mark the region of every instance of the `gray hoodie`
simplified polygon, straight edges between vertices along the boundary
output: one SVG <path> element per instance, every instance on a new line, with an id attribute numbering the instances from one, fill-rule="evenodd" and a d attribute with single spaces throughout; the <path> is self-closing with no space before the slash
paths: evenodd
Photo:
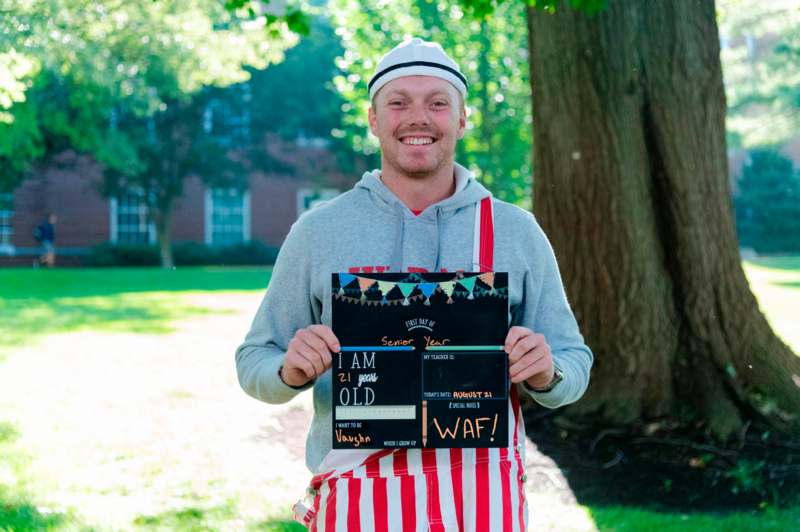
<path id="1" fill-rule="evenodd" d="M 274 404 L 287 402 L 303 390 L 313 386 L 314 414 L 306 445 L 306 464 L 314 474 L 331 449 L 331 371 L 301 389 L 289 388 L 278 376 L 287 346 L 297 330 L 319 322 L 331 326 L 331 274 L 335 272 L 424 271 L 478 271 L 472 263 L 475 215 L 478 202 L 491 194 L 464 168 L 456 164 L 456 192 L 416 216 L 382 183 L 379 171 L 367 172 L 352 190 L 303 214 L 292 227 L 279 253 L 268 289 L 245 340 L 236 352 L 236 366 L 241 387 L 254 398 Z M 526 327 L 544 335 L 551 349 L 555 364 L 564 374 L 564 380 L 548 393 L 536 393 L 521 387 L 542 405 L 552 408 L 573 402 L 580 398 L 588 385 L 592 354 L 584 342 L 566 298 L 554 254 L 548 241 L 531 213 L 493 198 L 494 222 L 494 271 L 509 273 L 509 323 Z"/>

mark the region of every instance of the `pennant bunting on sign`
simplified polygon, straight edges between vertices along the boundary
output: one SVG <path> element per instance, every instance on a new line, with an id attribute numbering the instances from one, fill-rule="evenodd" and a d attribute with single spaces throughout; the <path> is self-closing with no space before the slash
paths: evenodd
<path id="1" fill-rule="evenodd" d="M 418 286 L 420 290 L 425 297 L 425 305 L 430 306 L 430 297 L 433 293 L 437 287 L 437 283 L 429 282 L 424 283 L 420 283 Z"/>
<path id="2" fill-rule="evenodd" d="M 358 276 L 358 282 L 361 293 L 361 300 L 364 301 L 366 300 L 366 293 L 372 285 L 374 285 L 376 281 L 372 279 L 363 278 Z"/>
<path id="3" fill-rule="evenodd" d="M 355 280 L 356 276 L 346 273 L 339 273 L 339 287 L 340 285 L 339 294 L 344 296 L 344 288 L 348 285 L 354 280 Z"/>
<path id="4" fill-rule="evenodd" d="M 387 281 L 378 281 L 378 286 L 382 296 L 382 300 L 381 303 L 385 304 L 387 301 L 386 297 L 390 291 L 395 287 L 395 283 Z"/>
<path id="5" fill-rule="evenodd" d="M 452 305 L 453 301 L 452 297 L 456 282 L 454 281 L 448 281 L 446 282 L 440 282 L 439 285 L 440 287 L 448 297 L 447 303 Z"/>
<path id="6" fill-rule="evenodd" d="M 369 306 L 401 304 L 407 306 L 414 301 L 421 301 L 426 305 L 431 306 L 430 299 L 438 288 L 447 296 L 447 304 L 453 303 L 455 298 L 464 298 L 472 300 L 479 297 L 507 297 L 507 287 L 495 288 L 495 272 L 485 272 L 467 277 L 461 272 L 455 274 L 451 281 L 431 282 L 416 274 L 410 275 L 400 282 L 378 280 L 347 273 L 339 273 L 339 288 L 332 293 L 337 299 Z M 376 287 L 382 299 L 371 301 L 367 299 L 367 292 Z M 400 290 L 402 298 L 389 299 L 389 295 L 396 287 Z M 457 285 L 462 286 L 465 292 L 455 291 Z M 410 295 L 418 288 L 419 294 L 414 296 Z M 357 286 L 349 287 L 353 282 L 357 280 Z M 479 279 L 483 282 L 480 286 L 475 282 Z M 490 290 L 484 289 L 483 285 L 489 286 Z"/>
<path id="7" fill-rule="evenodd" d="M 474 277 L 464 278 L 459 280 L 458 283 L 467 290 L 469 294 L 468 299 L 474 299 L 473 292 L 477 278 L 473 276 Z"/>
<path id="8" fill-rule="evenodd" d="M 408 297 L 418 285 L 415 283 L 397 283 L 397 285 L 400 289 L 404 297 L 402 305 L 407 306 L 410 304 L 408 298 Z"/>

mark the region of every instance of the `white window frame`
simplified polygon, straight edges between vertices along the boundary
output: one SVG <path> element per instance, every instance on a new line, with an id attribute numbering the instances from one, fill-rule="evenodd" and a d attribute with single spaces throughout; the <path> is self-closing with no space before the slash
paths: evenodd
<path id="1" fill-rule="evenodd" d="M 333 188 L 316 188 L 299 188 L 297 192 L 296 213 L 298 219 L 305 211 L 309 210 L 318 204 L 322 202 L 330 200 L 336 197 L 340 194 L 340 190 Z M 313 198 L 308 202 L 308 206 L 306 206 L 306 200 L 309 198 Z"/>
<path id="2" fill-rule="evenodd" d="M 14 231 L 13 219 L 15 214 L 14 203 L 15 197 L 13 192 L 6 193 L 0 193 L 0 196 L 9 196 L 12 209 L 7 211 L 0 211 L 0 217 L 7 217 L 8 224 L 0 226 L 8 229 L 0 232 L 0 255 L 14 255 L 16 250 L 16 249 L 12 242 Z M 7 234 L 7 241 L 3 242 L 3 240 Z"/>
<path id="3" fill-rule="evenodd" d="M 113 244 L 117 244 L 119 240 L 118 227 L 118 200 L 117 196 L 109 197 L 109 217 L 110 223 L 109 230 L 110 242 Z M 156 232 L 154 222 L 149 222 L 147 230 L 148 232 L 148 244 L 154 244 L 156 241 Z M 139 187 L 134 187 L 124 192 L 137 192 L 143 195 L 143 191 Z"/>
<path id="4" fill-rule="evenodd" d="M 213 192 L 214 188 L 207 187 L 204 196 L 204 240 L 206 245 L 216 245 L 213 241 Z M 249 190 L 242 191 L 242 232 L 243 242 L 249 242 L 251 239 L 251 199 Z"/>

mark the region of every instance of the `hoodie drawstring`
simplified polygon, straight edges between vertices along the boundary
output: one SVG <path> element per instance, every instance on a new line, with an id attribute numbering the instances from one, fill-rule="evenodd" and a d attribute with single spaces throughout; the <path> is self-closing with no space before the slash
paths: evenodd
<path id="1" fill-rule="evenodd" d="M 405 218 L 403 204 L 398 203 L 393 207 L 399 219 L 399 223 L 397 224 L 394 247 L 391 260 L 390 267 L 390 272 L 402 272 L 403 258 L 403 248 L 404 226 Z"/>
<path id="2" fill-rule="evenodd" d="M 399 223 L 397 224 L 393 251 L 389 271 L 396 272 L 402 272 L 403 260 L 403 244 L 405 221 L 405 216 L 404 207 L 400 204 L 395 205 L 395 211 L 399 219 Z M 433 272 L 439 272 L 441 265 L 441 247 L 443 227 L 442 228 L 441 217 L 442 209 L 439 207 L 435 207 L 436 240 L 435 241 L 435 260 Z"/>
<path id="3" fill-rule="evenodd" d="M 441 215 L 441 208 L 436 206 L 435 211 L 436 234 L 435 257 L 435 262 L 433 272 L 439 272 L 441 259 L 440 255 L 440 251 L 442 236 L 442 226 L 440 217 Z"/>

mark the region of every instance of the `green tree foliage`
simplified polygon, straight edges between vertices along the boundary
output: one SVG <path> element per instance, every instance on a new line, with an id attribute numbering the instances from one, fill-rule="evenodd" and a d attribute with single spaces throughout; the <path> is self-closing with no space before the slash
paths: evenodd
<path id="1" fill-rule="evenodd" d="M 252 121 L 254 129 L 277 134 L 287 140 L 293 140 L 299 136 L 329 138 L 332 129 L 338 125 L 342 100 L 335 92 L 331 79 L 339 72 L 334 62 L 336 57 L 344 51 L 329 21 L 323 17 L 313 17 L 308 34 L 294 47 L 287 51 L 284 62 L 266 69 L 253 71 L 251 82 L 254 103 Z"/>
<path id="2" fill-rule="evenodd" d="M 115 0 L 0 0 L 0 169 L 0 186 L 9 190 L 22 180 L 34 161 L 66 146 L 91 154 L 110 168 L 129 175 L 144 171 L 146 166 L 137 149 L 141 145 L 123 129 L 109 130 L 109 118 L 115 109 L 134 116 L 145 117 L 164 110 L 170 101 L 184 100 L 207 85 L 223 86 L 248 79 L 247 64 L 259 68 L 281 60 L 283 50 L 297 39 L 284 25 L 266 34 L 266 16 L 255 16 L 245 10 L 227 10 L 218 0 L 124 2 Z"/>
<path id="3" fill-rule="evenodd" d="M 524 2 L 506 2 L 497 6 L 494 16 L 477 18 L 456 3 L 434 0 L 370 1 L 333 0 L 329 7 L 345 52 L 336 62 L 345 73 L 335 79 L 336 86 L 347 101 L 343 106 L 343 127 L 335 132 L 337 136 L 347 138 L 356 150 L 368 154 L 377 152 L 377 140 L 368 133 L 367 111 L 369 106 L 366 85 L 380 56 L 406 38 L 419 37 L 439 42 L 460 65 L 470 84 L 467 101 L 469 125 L 464 141 L 459 144 L 457 159 L 471 169 L 499 198 L 530 207 L 531 189 L 531 120 L 527 57 L 527 41 Z"/>
<path id="4" fill-rule="evenodd" d="M 800 29 L 800 8 L 796 0 L 773 0 L 769 2 L 758 2 L 750 0 L 718 0 L 717 5 L 722 45 L 721 56 L 725 75 L 728 106 L 728 138 L 730 147 L 747 147 L 778 144 L 797 135 L 800 130 Z"/>
<path id="5" fill-rule="evenodd" d="M 224 4 L 216 0 L 138 2 L 74 0 L 0 0 L 0 72 L 15 78 L 0 82 L 0 188 L 11 189 L 27 176 L 34 161 L 69 148 L 91 155 L 105 167 L 103 189 L 109 196 L 131 186 L 143 192 L 158 234 L 163 266 L 171 266 L 170 223 L 175 200 L 182 194 L 184 179 L 195 174 L 211 182 L 231 184 L 242 177 L 228 158 L 227 138 L 208 133 L 204 87 L 229 85 L 249 79 L 248 66 L 261 68 L 283 59 L 283 51 L 298 39 L 285 25 L 275 27 L 275 16 Z"/>
<path id="6" fill-rule="evenodd" d="M 751 151 L 738 183 L 738 193 L 735 198 L 736 220 L 741 245 L 753 248 L 760 253 L 793 252 L 800 252 L 800 171 L 794 168 L 792 161 L 773 150 L 761 149 Z"/>
<path id="7" fill-rule="evenodd" d="M 341 125 L 342 107 L 346 103 L 333 84 L 333 79 L 343 72 L 335 65 L 335 59 L 345 53 L 339 38 L 335 33 L 329 18 L 314 10 L 307 13 L 310 20 L 307 33 L 296 46 L 287 51 L 283 62 L 266 69 L 253 71 L 250 84 L 253 104 L 251 108 L 253 143 L 262 146 L 268 144 L 282 147 L 281 157 L 291 161 L 295 149 L 306 144 L 324 145 L 335 158 L 336 168 L 355 177 L 366 163 L 374 162 L 353 150 L 347 139 L 334 137 L 331 133 Z M 249 155 L 253 166 L 262 170 L 275 170 L 287 174 L 295 173 L 310 181 L 321 180 L 325 177 L 325 170 L 310 162 L 301 164 L 284 164 L 273 155 L 274 149 L 264 150 L 254 146 Z"/>

